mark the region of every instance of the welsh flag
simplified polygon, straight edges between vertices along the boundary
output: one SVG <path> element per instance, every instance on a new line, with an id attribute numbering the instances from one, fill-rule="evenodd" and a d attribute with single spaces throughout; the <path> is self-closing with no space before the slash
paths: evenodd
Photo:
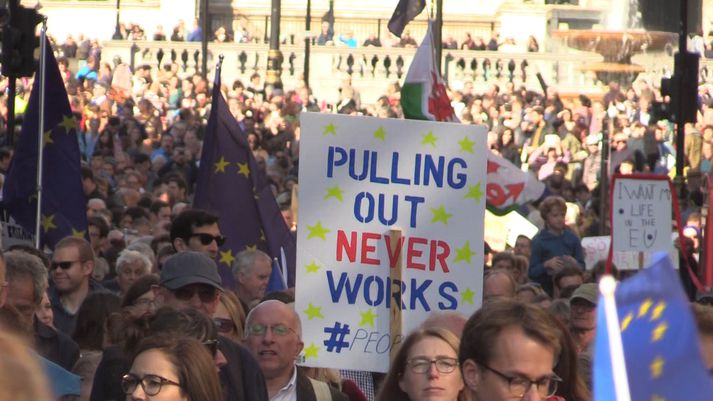
<path id="1" fill-rule="evenodd" d="M 421 44 L 417 50 L 406 77 L 401 93 L 401 104 L 405 117 L 409 119 L 458 122 L 446 91 L 445 83 L 437 67 L 435 59 L 435 50 L 432 31 L 432 23 L 429 19 L 427 32 Z"/>
<path id="2" fill-rule="evenodd" d="M 423 41 L 419 47 L 409 68 L 401 93 L 401 104 L 405 117 L 409 119 L 426 120 L 448 122 L 460 122 L 455 114 L 446 91 L 445 83 L 436 65 L 431 21 L 429 20 L 428 29 Z M 487 206 L 490 211 L 498 215 L 502 215 L 514 209 L 520 204 L 540 198 L 544 192 L 545 185 L 507 160 L 489 151 L 488 160 L 488 183 L 486 187 Z"/>

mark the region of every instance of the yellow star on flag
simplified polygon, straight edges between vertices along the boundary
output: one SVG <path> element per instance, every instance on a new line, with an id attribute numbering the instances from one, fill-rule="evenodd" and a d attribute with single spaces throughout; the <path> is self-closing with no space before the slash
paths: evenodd
<path id="1" fill-rule="evenodd" d="M 665 398 L 662 397 L 655 394 L 651 396 L 651 401 L 666 401 Z"/>
<path id="2" fill-rule="evenodd" d="M 386 133 L 383 127 L 381 125 L 374 133 L 374 138 L 384 141 Z"/>
<path id="3" fill-rule="evenodd" d="M 421 143 L 423 145 L 431 145 L 434 149 L 436 146 L 436 142 L 438 138 L 430 131 L 427 134 L 423 135 Z"/>
<path id="4" fill-rule="evenodd" d="M 654 321 L 659 319 L 663 313 L 666 307 L 666 302 L 664 301 L 659 301 L 655 307 L 654 308 L 651 315 L 650 321 Z"/>
<path id="5" fill-rule="evenodd" d="M 650 367 L 651 373 L 651 377 L 652 379 L 656 379 L 660 377 L 663 373 L 664 361 L 662 357 L 658 356 L 657 356 L 651 364 Z"/>
<path id="6" fill-rule="evenodd" d="M 43 226 L 43 231 L 46 233 L 53 229 L 56 229 L 57 227 L 53 221 L 55 216 L 54 214 L 50 215 L 42 215 L 41 222 L 42 228 Z"/>
<path id="7" fill-rule="evenodd" d="M 266 241 L 266 237 L 264 232 L 265 231 L 261 229 L 260 232 L 260 240 L 265 241 Z"/>
<path id="8" fill-rule="evenodd" d="M 307 273 L 316 273 L 320 268 L 320 266 L 313 261 L 309 264 L 305 266 Z"/>
<path id="9" fill-rule="evenodd" d="M 326 240 L 326 234 L 331 231 L 320 224 L 322 223 L 318 221 L 315 225 L 311 226 L 307 226 L 309 233 L 307 237 L 307 239 L 317 237 L 323 240 Z"/>
<path id="10" fill-rule="evenodd" d="M 80 238 L 84 238 L 85 236 L 85 231 L 83 230 L 77 230 L 73 228 L 72 229 L 72 236 L 75 237 Z"/>
<path id="11" fill-rule="evenodd" d="M 467 240 L 464 245 L 460 248 L 456 248 L 456 256 L 454 260 L 454 264 L 460 261 L 464 261 L 471 264 L 471 258 L 477 253 L 471 250 L 469 243 Z"/>
<path id="12" fill-rule="evenodd" d="M 336 127 L 334 124 L 330 123 L 324 127 L 323 135 L 325 136 L 329 134 L 336 136 Z"/>
<path id="13" fill-rule="evenodd" d="M 54 142 L 51 135 L 52 134 L 52 130 L 47 130 L 43 135 L 43 145 L 51 144 L 54 143 Z"/>
<path id="14" fill-rule="evenodd" d="M 637 317 L 640 318 L 644 317 L 648 312 L 653 303 L 653 301 L 649 298 L 647 298 L 640 306 Z"/>
<path id="15" fill-rule="evenodd" d="M 663 338 L 668 327 L 667 323 L 665 321 L 661 323 L 652 331 L 651 343 L 656 342 L 662 339 Z"/>
<path id="16" fill-rule="evenodd" d="M 312 342 L 309 346 L 304 349 L 305 353 L 305 355 L 304 353 L 305 359 L 312 358 L 318 358 L 318 352 L 320 348 L 313 343 Z"/>
<path id="17" fill-rule="evenodd" d="M 369 309 L 365 312 L 361 312 L 360 314 L 361 316 L 361 320 L 359 324 L 360 326 L 364 327 L 368 324 L 371 328 L 375 328 L 375 323 L 374 321 L 377 316 L 374 312 L 373 309 Z"/>
<path id="18" fill-rule="evenodd" d="M 248 166 L 248 163 L 237 163 L 238 167 L 238 174 L 244 175 L 246 179 L 247 178 L 248 178 L 250 174 L 250 170 Z"/>
<path id="19" fill-rule="evenodd" d="M 458 142 L 462 151 L 473 154 L 474 152 L 473 147 L 475 144 L 475 142 L 470 140 L 466 135 L 462 140 Z"/>
<path id="20" fill-rule="evenodd" d="M 439 208 L 431 208 L 431 212 L 433 213 L 433 217 L 430 223 L 434 224 L 439 221 L 443 222 L 446 226 L 448 224 L 448 220 L 452 217 L 452 214 L 446 212 L 445 208 L 442 204 Z"/>
<path id="21" fill-rule="evenodd" d="M 461 299 L 461 302 L 466 303 L 473 304 L 474 300 L 473 302 L 474 293 L 470 288 L 466 288 L 465 291 L 463 291 Z"/>
<path id="22" fill-rule="evenodd" d="M 232 250 L 230 249 L 225 250 L 227 251 L 220 251 L 220 256 L 219 263 L 224 263 L 229 266 L 231 266 L 232 262 L 235 260 L 235 256 L 232 254 Z"/>
<path id="23" fill-rule="evenodd" d="M 71 129 L 76 129 L 76 123 L 73 117 L 65 115 L 63 115 L 63 121 L 57 125 L 63 128 L 64 128 L 66 133 L 69 134 Z"/>
<path id="24" fill-rule="evenodd" d="M 624 332 L 629 326 L 633 319 L 633 314 L 632 312 L 628 312 L 630 313 L 622 320 L 621 327 L 621 331 Z"/>
<path id="25" fill-rule="evenodd" d="M 339 186 L 335 185 L 334 187 L 330 187 L 328 188 L 324 197 L 324 201 L 331 197 L 333 197 L 339 201 L 339 202 L 343 202 L 343 192 Z"/>
<path id="26" fill-rule="evenodd" d="M 469 185 L 467 194 L 465 196 L 466 199 L 471 198 L 475 199 L 478 203 L 480 202 L 482 197 L 484 194 L 481 189 L 481 182 L 479 181 L 476 185 L 472 186 Z"/>
<path id="27" fill-rule="evenodd" d="M 228 163 L 222 155 L 220 159 L 218 162 L 214 163 L 215 167 L 215 173 L 221 172 L 225 174 L 225 170 L 226 166 L 230 165 L 230 161 Z"/>
<path id="28" fill-rule="evenodd" d="M 308 320 L 312 320 L 314 318 L 318 318 L 323 319 L 324 317 L 322 313 L 321 312 L 321 307 L 315 307 L 312 303 L 308 303 L 308 308 L 303 312 L 308 316 Z"/>
<path id="29" fill-rule="evenodd" d="M 255 244 L 251 245 L 246 245 L 245 248 L 247 250 L 253 251 L 257 250 L 257 245 Z"/>

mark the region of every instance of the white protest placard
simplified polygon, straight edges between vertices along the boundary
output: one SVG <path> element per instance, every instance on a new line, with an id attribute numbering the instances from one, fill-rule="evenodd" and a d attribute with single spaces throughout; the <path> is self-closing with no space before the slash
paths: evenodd
<path id="1" fill-rule="evenodd" d="M 645 252 L 668 251 L 674 249 L 671 241 L 672 225 L 672 195 L 668 180 L 646 178 L 626 177 L 617 177 L 613 183 L 612 208 L 612 222 L 613 248 L 615 252 L 627 251 L 632 252 Z"/>
<path id="2" fill-rule="evenodd" d="M 34 248 L 34 235 L 26 231 L 23 227 L 16 223 L 13 217 L 6 211 L 2 211 L 0 214 L 0 223 L 2 227 L 2 232 L 1 236 L 0 249 L 7 249 L 12 246 L 17 245 L 26 245 Z"/>
<path id="3" fill-rule="evenodd" d="M 518 236 L 523 235 L 531 239 L 538 233 L 538 228 L 519 213 L 515 211 L 511 211 L 504 215 L 499 216 L 486 209 L 485 216 L 485 240 L 493 250 L 502 251 L 506 249 L 508 245 L 513 248 Z"/>
<path id="4" fill-rule="evenodd" d="M 595 237 L 584 237 L 581 241 L 585 256 L 585 265 L 587 270 L 591 270 L 598 261 L 606 261 L 608 257 L 611 240 L 610 236 L 597 236 Z M 612 252 L 612 261 L 618 270 L 637 270 L 641 268 L 641 262 L 643 262 L 643 266 L 649 265 L 649 259 L 655 256 L 651 253 L 646 253 L 643 260 L 639 259 L 639 252 Z M 672 254 L 672 260 L 674 267 L 678 268 L 678 258 L 676 254 Z M 678 234 L 674 232 L 671 236 L 672 243 L 676 240 Z"/>
<path id="5" fill-rule="evenodd" d="M 483 251 L 483 227 L 486 196 L 486 132 L 484 128 L 470 125 L 308 113 L 301 113 L 301 127 L 298 250 L 297 254 L 296 309 L 301 316 L 304 343 L 303 360 L 306 366 L 345 368 L 385 372 L 389 366 L 389 352 L 392 344 L 401 340 L 390 334 L 391 286 L 401 291 L 402 334 L 409 333 L 434 311 L 457 311 L 467 316 L 479 308 L 482 297 Z M 401 283 L 391 283 L 391 273 L 401 257 Z M 401 240 L 389 238 L 390 229 L 400 228 Z"/>

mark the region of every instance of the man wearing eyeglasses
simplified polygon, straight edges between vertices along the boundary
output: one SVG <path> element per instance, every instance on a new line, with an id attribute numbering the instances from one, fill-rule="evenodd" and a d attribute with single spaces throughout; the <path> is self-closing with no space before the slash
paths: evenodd
<path id="1" fill-rule="evenodd" d="M 222 236 L 218 224 L 218 217 L 206 211 L 198 209 L 191 209 L 181 212 L 173 221 L 170 233 L 170 239 L 172 244 L 176 251 L 180 252 L 189 250 L 204 253 L 214 260 L 217 257 L 219 248 L 225 241 L 225 237 Z"/>
<path id="2" fill-rule="evenodd" d="M 89 242 L 82 238 L 69 236 L 62 239 L 56 244 L 49 269 L 51 281 L 49 296 L 53 311 L 55 328 L 68 335 L 72 335 L 76 320 L 76 314 L 84 300 L 92 292 L 105 289 L 91 278 L 96 263 L 94 252 Z"/>
<path id="3" fill-rule="evenodd" d="M 474 401 L 495 401 L 516 400 L 535 401 L 544 400 L 556 393 L 560 379 L 553 370 L 557 364 L 561 348 L 559 327 L 554 317 L 542 309 L 532 305 L 510 300 L 499 300 L 484 306 L 469 319 L 464 330 L 459 355 L 463 377 L 467 387 Z"/>
<path id="4" fill-rule="evenodd" d="M 259 304 L 250 311 L 246 319 L 245 344 L 257 360 L 265 376 L 270 401 L 298 401 L 317 400 L 316 393 L 324 394 L 328 391 L 332 400 L 347 401 L 347 396 L 323 382 L 308 378 L 295 364 L 304 346 L 301 337 L 301 322 L 299 317 L 292 306 L 277 300 L 268 300 Z"/>
<path id="5" fill-rule="evenodd" d="M 159 285 L 154 290 L 158 306 L 168 305 L 180 309 L 195 309 L 211 319 L 217 308 L 223 289 L 220 276 L 215 262 L 204 253 L 189 250 L 175 254 L 164 262 L 160 275 Z M 264 377 L 251 353 L 244 347 L 222 336 L 219 339 L 217 358 L 225 358 L 225 364 L 220 367 L 220 379 L 226 396 L 225 401 L 268 401 Z"/>

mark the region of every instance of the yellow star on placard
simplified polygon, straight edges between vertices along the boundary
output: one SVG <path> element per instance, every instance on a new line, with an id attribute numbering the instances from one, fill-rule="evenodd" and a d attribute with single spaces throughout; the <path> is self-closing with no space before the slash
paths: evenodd
<path id="1" fill-rule="evenodd" d="M 230 249 L 225 250 L 227 251 L 220 251 L 220 256 L 219 263 L 224 263 L 229 266 L 231 266 L 232 262 L 235 260 L 235 256 L 232 254 L 232 250 Z"/>
<path id="2" fill-rule="evenodd" d="M 43 231 L 46 233 L 53 229 L 56 229 L 57 227 L 53 221 L 55 216 L 54 214 L 50 215 L 42 215 L 41 222 L 42 228 L 43 226 Z"/>
<path id="3" fill-rule="evenodd" d="M 663 338 L 668 327 L 667 323 L 665 321 L 661 323 L 652 331 L 651 343 L 656 342 L 662 339 Z"/>
<path id="4" fill-rule="evenodd" d="M 666 305 L 665 301 L 659 301 L 653 310 L 650 319 L 650 321 L 654 321 L 660 318 L 664 311 L 666 307 Z"/>
<path id="5" fill-rule="evenodd" d="M 320 224 L 322 223 L 318 221 L 315 225 L 311 226 L 307 226 L 309 233 L 307 237 L 307 239 L 317 237 L 323 240 L 326 240 L 326 234 L 331 231 Z"/>
<path id="6" fill-rule="evenodd" d="M 632 312 L 628 312 L 630 313 L 622 320 L 621 327 L 621 331 L 624 332 L 629 326 L 633 319 L 633 314 Z"/>
<path id="7" fill-rule="evenodd" d="M 375 324 L 374 320 L 378 316 L 374 313 L 373 309 L 369 309 L 365 312 L 360 313 L 361 317 L 361 321 L 360 321 L 359 325 L 363 327 L 368 324 L 371 328 L 374 328 Z"/>
<path id="8" fill-rule="evenodd" d="M 473 304 L 474 300 L 473 302 L 474 293 L 470 288 L 466 288 L 465 291 L 463 291 L 461 299 L 461 302 L 472 304 Z"/>
<path id="9" fill-rule="evenodd" d="M 421 143 L 423 145 L 430 145 L 435 148 L 436 146 L 437 137 L 430 131 L 427 134 L 423 135 Z"/>
<path id="10" fill-rule="evenodd" d="M 480 202 L 482 197 L 484 194 L 481 189 L 481 182 L 479 181 L 476 185 L 472 186 L 469 185 L 467 194 L 465 196 L 466 199 L 471 198 L 475 199 L 478 203 Z"/>
<path id="11" fill-rule="evenodd" d="M 458 142 L 462 151 L 473 154 L 474 152 L 473 147 L 475 144 L 475 142 L 470 140 L 466 135 L 462 140 Z"/>
<path id="12" fill-rule="evenodd" d="M 214 163 L 215 167 L 215 173 L 216 173 L 220 172 L 225 173 L 225 167 L 231 164 L 230 163 L 229 161 L 228 163 L 222 155 L 220 159 L 218 162 Z"/>
<path id="13" fill-rule="evenodd" d="M 471 250 L 469 243 L 469 241 L 466 241 L 462 248 L 456 248 L 456 256 L 454 260 L 454 264 L 460 261 L 464 261 L 471 264 L 471 258 L 477 253 Z"/>
<path id="14" fill-rule="evenodd" d="M 251 245 L 246 245 L 245 248 L 246 250 L 253 251 L 257 250 L 257 245 L 255 244 Z"/>
<path id="15" fill-rule="evenodd" d="M 336 127 L 334 124 L 330 123 L 324 127 L 323 135 L 325 135 L 325 136 L 329 134 L 336 136 Z"/>
<path id="16" fill-rule="evenodd" d="M 309 346 L 304 349 L 305 353 L 305 355 L 304 353 L 305 359 L 312 358 L 318 358 L 318 352 L 320 348 L 313 343 L 312 342 Z"/>
<path id="17" fill-rule="evenodd" d="M 307 273 L 316 273 L 320 268 L 320 266 L 313 261 L 309 264 L 305 266 Z"/>
<path id="18" fill-rule="evenodd" d="M 384 141 L 386 133 L 383 127 L 381 125 L 374 133 L 374 138 Z"/>
<path id="19" fill-rule="evenodd" d="M 446 226 L 448 224 L 448 220 L 452 217 L 452 214 L 446 212 L 445 208 L 442 204 L 439 208 L 431 208 L 433 215 L 431 222 L 433 224 L 439 221 L 443 222 Z"/>
<path id="20" fill-rule="evenodd" d="M 637 317 L 640 318 L 644 317 L 648 312 L 653 303 L 653 301 L 649 298 L 647 298 L 640 306 Z"/>
<path id="21" fill-rule="evenodd" d="M 73 228 L 72 229 L 72 236 L 78 238 L 84 238 L 85 236 L 85 231 L 83 230 L 77 230 Z"/>
<path id="22" fill-rule="evenodd" d="M 659 356 L 657 356 L 651 364 L 650 367 L 651 373 L 651 377 L 652 379 L 656 379 L 660 377 L 661 376 L 663 372 L 664 362 L 663 358 Z"/>
<path id="23" fill-rule="evenodd" d="M 324 317 L 321 312 L 321 307 L 315 307 L 312 303 L 308 303 L 308 308 L 303 312 L 308 316 L 308 320 L 312 320 L 314 318 L 318 318 L 323 319 Z"/>
<path id="24" fill-rule="evenodd" d="M 237 163 L 238 167 L 238 174 L 244 175 L 247 179 L 249 177 L 250 171 L 249 166 L 248 168 L 248 163 Z"/>
<path id="25" fill-rule="evenodd" d="M 65 115 L 63 115 L 63 121 L 57 125 L 63 128 L 64 128 L 66 133 L 69 134 L 71 129 L 76 129 L 76 123 L 73 117 Z"/>
<path id="26" fill-rule="evenodd" d="M 331 197 L 333 197 L 339 201 L 339 202 L 343 202 L 343 192 L 339 186 L 335 185 L 336 186 L 327 188 L 326 195 L 324 196 L 324 200 L 326 200 Z"/>
<path id="27" fill-rule="evenodd" d="M 54 143 L 54 142 L 51 135 L 52 134 L 52 130 L 47 130 L 43 135 L 43 144 L 45 145 Z"/>

